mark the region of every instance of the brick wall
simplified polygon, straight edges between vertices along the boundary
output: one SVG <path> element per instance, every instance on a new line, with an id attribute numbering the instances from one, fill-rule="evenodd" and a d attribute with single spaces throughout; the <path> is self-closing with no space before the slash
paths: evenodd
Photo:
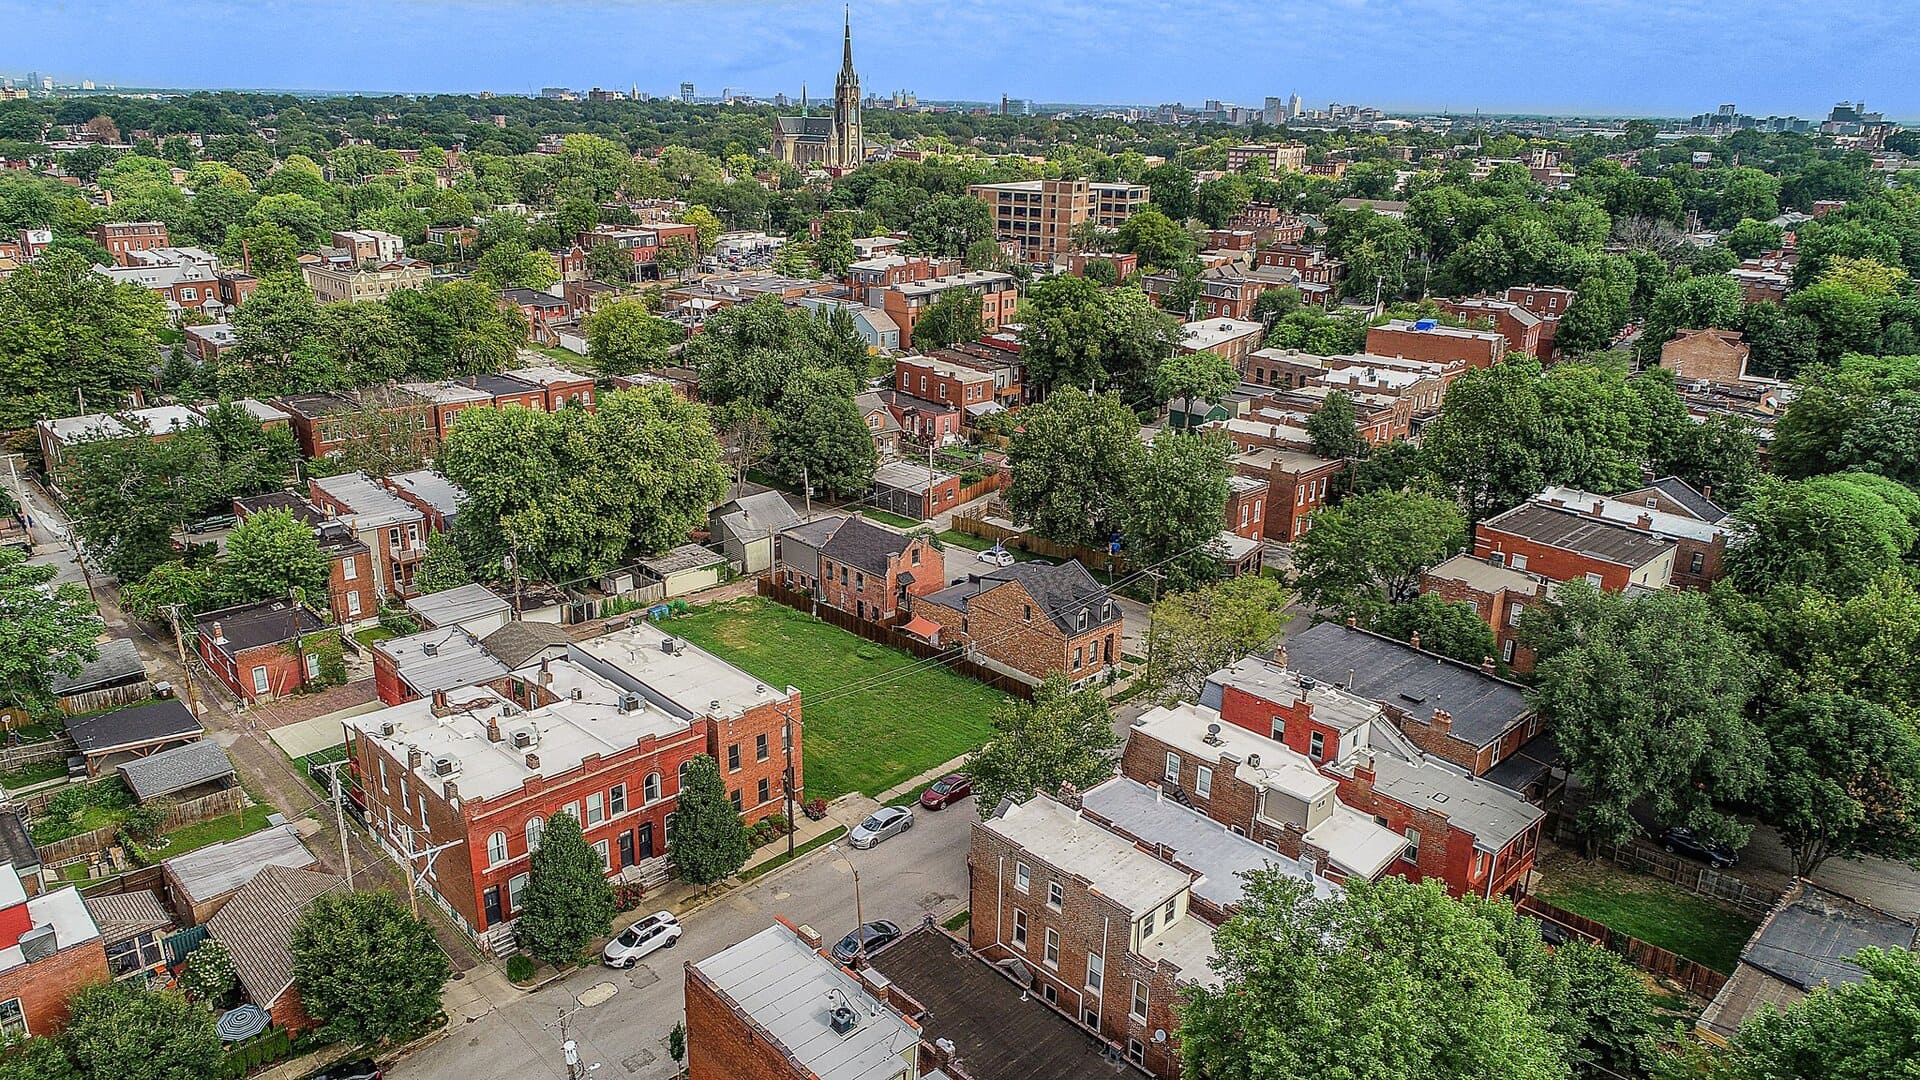
<path id="1" fill-rule="evenodd" d="M 1178 969 L 1169 963 L 1151 961 L 1129 952 L 1134 914 L 1097 891 L 1086 879 L 1064 873 L 1031 855 L 978 822 L 973 826 L 969 857 L 970 897 L 970 946 L 991 962 L 1019 957 L 1035 975 L 1034 993 L 1122 1048 L 1137 1045 L 1150 1074 L 1168 1080 L 1179 1075 L 1176 1008 Z M 1143 1019 L 1130 1014 L 1134 981 L 1147 985 L 1148 1012 Z M 1088 957 L 1101 956 L 1102 988 L 1097 994 L 1088 989 Z M 1045 962 L 1046 931 L 1060 935 L 1057 965 Z M 1028 935 L 1024 949 L 1015 944 L 1013 911 L 1023 913 Z M 1016 886 L 1015 866 L 1024 862 L 1030 869 L 1029 889 L 1022 893 Z M 1063 901 L 1057 910 L 1048 903 L 1048 882 L 1060 882 Z M 1169 1033 L 1165 1044 L 1155 1044 L 1152 1036 L 1157 1029 Z"/>
<path id="2" fill-rule="evenodd" d="M 1527 571 L 1557 582 L 1585 580 L 1589 574 L 1598 576 L 1600 588 L 1607 591 L 1622 591 L 1630 583 L 1634 568 L 1548 545 L 1493 527 L 1483 521 L 1476 526 L 1474 540 L 1474 557 L 1485 560 L 1497 552 L 1502 554 L 1507 565 L 1512 565 L 1515 554 L 1525 556 Z"/>
<path id="3" fill-rule="evenodd" d="M 110 979 L 103 942 L 97 938 L 62 949 L 45 960 L 19 966 L 0 974 L 0 1002 L 18 998 L 25 1017 L 28 1034 L 37 1036 L 56 1035 L 63 1028 L 69 1016 L 68 997 L 87 985 L 106 982 Z"/>
<path id="4" fill-rule="evenodd" d="M 1469 367 L 1488 367 L 1499 361 L 1505 353 L 1506 339 L 1491 333 L 1475 336 L 1456 332 L 1440 333 L 1390 327 L 1373 327 L 1368 332 L 1365 351 L 1372 354 L 1438 362 L 1464 361 Z"/>
<path id="5" fill-rule="evenodd" d="M 698 970 L 690 965 L 685 968 L 685 1006 L 689 1080 L 810 1080 L 810 1073 L 788 1057 L 762 1028 L 743 1013 Z"/>
<path id="6" fill-rule="evenodd" d="M 936 591 L 944 586 L 944 555 L 925 538 L 913 538 L 897 559 L 890 560 L 884 576 L 871 574 L 859 568 L 841 564 L 824 556 L 820 558 L 817 592 L 824 604 L 875 621 L 892 622 L 904 615 L 907 605 L 902 604 L 901 574 L 911 573 L 914 581 L 905 588 L 906 595 L 917 596 Z"/>
<path id="7" fill-rule="evenodd" d="M 1713 332 L 1692 332 L 1668 342 L 1662 347 L 1660 365 L 1674 371 L 1678 378 L 1736 384 L 1744 374 L 1748 357 L 1748 347 L 1737 340 L 1739 335 L 1731 334 L 1732 340 Z"/>
<path id="8" fill-rule="evenodd" d="M 964 616 L 956 609 L 916 600 L 911 611 L 943 626 L 942 641 L 971 641 L 977 653 L 1039 679 L 1059 670 L 1076 681 L 1103 673 L 1117 658 L 1121 630 L 1118 622 L 1070 635 L 1061 632 L 1040 604 L 1018 581 L 1007 581 L 970 599 L 968 613 Z M 1081 650 L 1080 665 L 1074 666 L 1075 649 Z"/>

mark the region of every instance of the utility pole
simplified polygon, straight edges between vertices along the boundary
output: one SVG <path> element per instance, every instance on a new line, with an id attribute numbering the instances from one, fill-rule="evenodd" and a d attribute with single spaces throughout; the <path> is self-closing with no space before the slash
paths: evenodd
<path id="1" fill-rule="evenodd" d="M 339 769 L 348 764 L 348 758 L 313 767 L 328 770 L 336 820 L 336 825 L 340 838 L 341 854 L 347 888 L 350 893 L 354 888 L 353 865 L 349 854 L 348 841 L 344 823 L 343 797 L 339 776 Z"/>
<path id="2" fill-rule="evenodd" d="M 803 464 L 803 497 L 805 504 L 805 515 L 804 520 L 811 522 L 811 487 L 808 466 Z"/>
<path id="3" fill-rule="evenodd" d="M 303 692 L 307 687 L 306 659 L 301 631 L 301 607 L 300 588 L 290 585 L 288 589 L 288 597 L 290 604 L 291 626 L 299 685 Z"/>
<path id="4" fill-rule="evenodd" d="M 1148 685 L 1152 685 L 1154 676 L 1154 610 L 1157 606 L 1158 590 L 1163 575 L 1159 570 L 1150 568 L 1142 571 L 1153 582 L 1152 595 L 1153 599 L 1148 611 L 1149 619 L 1147 631 L 1145 675 Z"/>
<path id="5" fill-rule="evenodd" d="M 510 548 L 510 570 L 512 574 L 514 595 L 514 609 L 512 613 L 513 619 L 518 620 L 522 618 L 523 598 L 520 562 L 518 554 L 517 533 L 513 528 L 505 528 Z"/>
<path id="6" fill-rule="evenodd" d="M 794 835 L 797 830 L 797 819 L 795 815 L 795 780 L 793 764 L 794 734 L 794 721 L 789 709 L 782 707 L 784 751 L 785 755 L 784 780 L 787 823 L 787 856 L 790 862 L 795 853 Z"/>
<path id="7" fill-rule="evenodd" d="M 462 844 L 465 840 L 456 840 L 424 849 L 409 852 L 407 858 L 410 881 L 410 898 L 413 916 L 417 917 L 419 913 L 418 899 L 419 891 L 424 885 L 427 874 L 431 871 L 440 852 Z M 426 859 L 418 873 L 413 872 L 415 860 Z"/>
<path id="8" fill-rule="evenodd" d="M 190 710 L 197 719 L 201 714 L 193 675 L 186 653 L 180 619 L 180 605 L 175 603 L 168 606 L 175 637 L 179 661 L 183 669 L 184 679 Z"/>

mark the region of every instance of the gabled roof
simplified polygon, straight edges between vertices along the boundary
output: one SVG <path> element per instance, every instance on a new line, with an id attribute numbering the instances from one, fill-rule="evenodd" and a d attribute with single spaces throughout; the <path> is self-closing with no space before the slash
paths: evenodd
<path id="1" fill-rule="evenodd" d="M 1477 746 L 1485 746 L 1532 714 L 1521 686 L 1482 672 L 1477 666 L 1464 664 L 1361 629 L 1337 623 L 1320 623 L 1286 639 L 1287 668 L 1325 683 L 1338 686 L 1421 720 L 1438 708 L 1452 715 L 1451 734 Z"/>
<path id="2" fill-rule="evenodd" d="M 1696 517 L 1711 524 L 1716 524 L 1728 518 L 1728 512 L 1681 478 L 1669 476 L 1658 479 L 1648 486 L 1656 489 L 1676 503 L 1683 506 Z"/>
<path id="3" fill-rule="evenodd" d="M 780 492 L 770 490 L 740 497 L 722 505 L 713 511 L 715 519 L 737 540 L 760 539 L 799 524 L 800 518 Z"/>
<path id="4" fill-rule="evenodd" d="M 163 862 L 168 877 L 181 888 L 191 902 L 200 903 L 232 891 L 247 883 L 263 867 L 303 868 L 317 862 L 290 826 L 278 826 L 176 856 Z"/>
<path id="5" fill-rule="evenodd" d="M 66 730 L 82 753 L 91 755 L 109 752 L 117 749 L 201 735 L 203 727 L 184 703 L 176 699 L 159 699 L 96 715 L 68 721 Z"/>
<path id="6" fill-rule="evenodd" d="M 819 550 L 824 557 L 873 574 L 884 575 L 891 560 L 903 554 L 912 542 L 912 537 L 857 516 L 843 518 Z"/>
<path id="7" fill-rule="evenodd" d="M 792 117 L 775 117 L 775 131 L 782 135 L 793 135 L 805 139 L 826 139 L 834 133 L 833 120 L 831 116 L 818 116 Z"/>
<path id="8" fill-rule="evenodd" d="M 235 768 L 225 751 L 214 741 L 202 739 L 121 764 L 118 771 L 139 802 L 172 794 L 200 784 L 232 776 Z"/>
<path id="9" fill-rule="evenodd" d="M 109 944 L 127 940 L 140 934 L 171 927 L 174 919 L 154 891 L 142 891 L 86 898 L 84 902 L 99 931 L 103 941 Z"/>
<path id="10" fill-rule="evenodd" d="M 293 982 L 292 934 L 304 911 L 320 896 L 345 886 L 343 880 L 331 874 L 270 864 L 257 872 L 207 923 L 208 934 L 228 948 L 237 977 L 251 1002 L 268 1009 Z"/>
<path id="11" fill-rule="evenodd" d="M 514 621 L 494 631 L 481 640 L 481 646 L 509 669 L 519 669 L 548 648 L 555 647 L 564 648 L 572 639 L 561 624 L 527 621 Z"/>
<path id="12" fill-rule="evenodd" d="M 84 663 L 79 673 L 70 678 L 63 673 L 55 672 L 50 680 L 50 689 L 57 695 L 66 695 L 109 686 L 123 682 L 142 680 L 146 678 L 144 663 L 132 641 L 125 638 L 115 638 L 98 645 L 95 659 Z"/>
<path id="13" fill-rule="evenodd" d="M 1120 609 L 1109 599 L 1107 591 L 1080 562 L 1070 560 L 1057 564 L 1035 561 L 1021 562 L 998 568 L 983 576 L 984 582 L 1018 581 L 1064 634 L 1077 634 L 1121 619 Z M 1080 621 L 1083 613 L 1086 617 L 1085 626 Z"/>

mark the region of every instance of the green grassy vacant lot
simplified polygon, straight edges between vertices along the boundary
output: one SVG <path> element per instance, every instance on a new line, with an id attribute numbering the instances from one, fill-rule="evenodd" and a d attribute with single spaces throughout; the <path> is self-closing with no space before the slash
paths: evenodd
<path id="1" fill-rule="evenodd" d="M 989 735 L 991 714 L 1005 695 L 940 667 L 923 667 L 901 674 L 918 660 L 765 599 L 748 598 L 701 608 L 669 621 L 667 628 L 775 686 L 796 685 L 802 692 L 804 731 L 804 784 L 807 797 L 833 798 L 852 790 L 874 795 L 979 746 Z M 842 696 L 834 690 L 870 680 L 884 680 Z"/>
<path id="2" fill-rule="evenodd" d="M 925 523 L 921 520 L 908 517 L 873 507 L 859 507 L 860 511 L 864 517 L 903 529 L 917 529 Z"/>
<path id="3" fill-rule="evenodd" d="M 1730 973 L 1758 921 L 1657 879 L 1604 862 L 1590 862 L 1562 854 L 1542 863 L 1539 896 L 1549 903 L 1603 923 L 1613 929 L 1704 964 L 1722 973 Z"/>
<path id="4" fill-rule="evenodd" d="M 994 542 L 985 538 L 951 529 L 937 534 L 936 539 L 942 544 L 966 549 L 971 552 L 985 551 L 994 546 Z M 1018 547 L 1009 547 L 1005 549 L 1010 552 L 1017 563 L 1042 558 L 1037 555 Z M 981 568 L 987 570 L 993 569 L 990 564 L 980 563 Z M 963 554 L 953 558 L 972 558 Z M 956 576 L 959 570 L 950 570 Z"/>

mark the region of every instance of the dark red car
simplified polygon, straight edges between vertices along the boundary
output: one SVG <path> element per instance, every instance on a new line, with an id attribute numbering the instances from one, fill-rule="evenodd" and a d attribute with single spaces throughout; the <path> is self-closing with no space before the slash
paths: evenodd
<path id="1" fill-rule="evenodd" d="M 931 810 L 940 810 L 956 800 L 972 795 L 971 779 L 964 774 L 956 773 L 949 775 L 934 783 L 923 792 L 919 801 L 924 808 Z"/>

